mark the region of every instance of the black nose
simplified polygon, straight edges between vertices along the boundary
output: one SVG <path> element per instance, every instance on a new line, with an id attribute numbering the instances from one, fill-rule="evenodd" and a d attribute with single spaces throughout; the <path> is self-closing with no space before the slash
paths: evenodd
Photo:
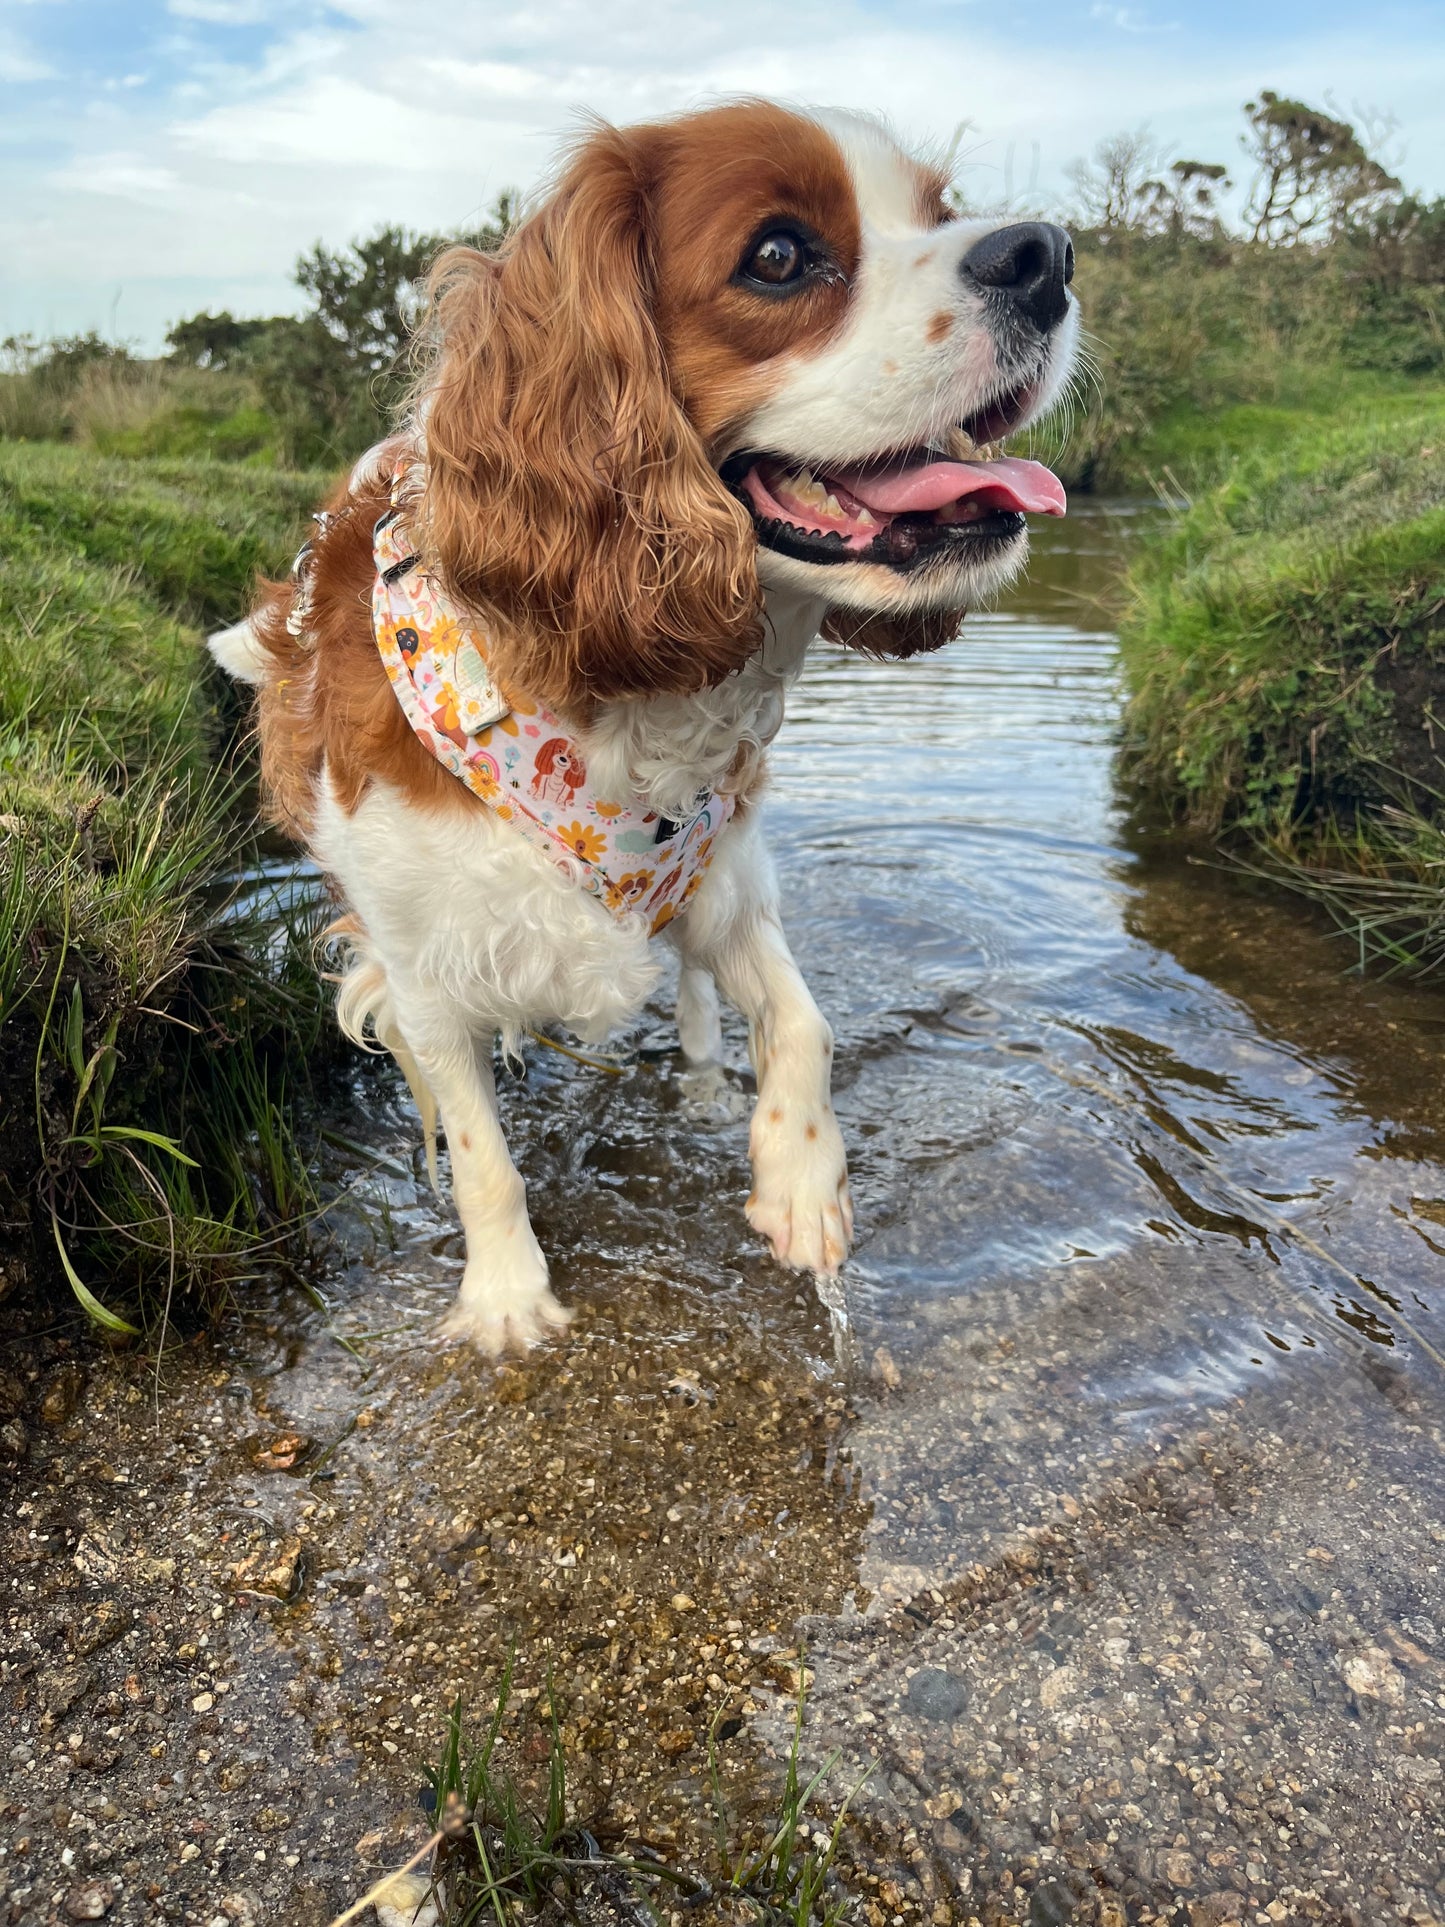
<path id="1" fill-rule="evenodd" d="M 1068 311 L 1066 290 L 1074 275 L 1074 251 L 1070 237 L 1060 226 L 1041 222 L 1027 222 L 1001 228 L 979 240 L 964 258 L 960 270 L 977 286 L 999 292 L 1044 332 L 1056 325 Z"/>

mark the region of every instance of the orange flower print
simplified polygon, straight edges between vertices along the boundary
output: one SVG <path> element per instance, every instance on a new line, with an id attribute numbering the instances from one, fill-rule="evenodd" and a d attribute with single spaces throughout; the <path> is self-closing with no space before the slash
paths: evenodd
<path id="1" fill-rule="evenodd" d="M 449 732 L 459 729 L 460 721 L 457 693 L 451 685 L 445 683 L 439 687 L 434 717 L 442 730 Z"/>
<path id="2" fill-rule="evenodd" d="M 611 819 L 623 814 L 623 805 L 609 801 L 596 801 L 593 806 L 596 814 L 605 819 Z"/>
<path id="3" fill-rule="evenodd" d="M 600 860 L 606 849 L 606 838 L 584 823 L 577 821 L 560 829 L 558 833 L 566 847 L 585 861 L 595 862 Z"/>
<path id="4" fill-rule="evenodd" d="M 654 881 L 655 871 L 644 869 L 625 874 L 617 880 L 617 887 L 623 901 L 627 903 L 637 903 L 647 892 Z"/>

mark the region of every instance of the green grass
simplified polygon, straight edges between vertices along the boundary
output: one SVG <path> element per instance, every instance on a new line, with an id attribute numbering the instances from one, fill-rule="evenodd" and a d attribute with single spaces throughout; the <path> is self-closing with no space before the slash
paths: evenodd
<path id="1" fill-rule="evenodd" d="M 1120 493 L 1148 491 L 1172 474 L 1190 491 L 1218 477 L 1233 459 L 1276 447 L 1282 438 L 1357 406 L 1383 414 L 1410 407 L 1445 377 L 1445 295 L 1434 286 L 1381 287 L 1377 265 L 1346 243 L 1324 250 L 1261 247 L 1238 240 L 1079 235 L 1077 290 L 1082 304 L 1087 358 L 1095 378 L 1081 384 L 1083 400 L 1061 452 L 1061 472 L 1073 487 Z"/>
<path id="2" fill-rule="evenodd" d="M 238 920 L 225 881 L 255 856 L 254 801 L 247 761 L 232 742 L 234 708 L 204 650 L 202 627 L 240 615 L 257 568 L 283 569 L 325 480 L 202 464 L 109 462 L 72 448 L 0 444 L 0 1065 L 0 1230 L 38 1273 L 66 1279 L 94 1316 L 144 1324 L 189 1293 L 213 1303 L 256 1252 L 306 1207 L 287 1101 L 323 1032 L 305 906 L 279 902 Z"/>
<path id="3" fill-rule="evenodd" d="M 1130 697 L 1125 719 L 1124 768 L 1195 834 L 1249 838 L 1265 863 L 1293 885 L 1334 904 L 1369 952 L 1425 967 L 1439 962 L 1440 870 L 1438 825 L 1445 786 L 1445 396 L 1416 392 L 1376 405 L 1347 392 L 1332 418 L 1299 416 L 1292 433 L 1258 437 L 1140 556 L 1130 573 L 1121 651 Z"/>
<path id="4" fill-rule="evenodd" d="M 716 1719 L 708 1740 L 714 1845 L 708 1865 L 673 1865 L 648 1849 L 605 1846 L 569 1811 L 567 1763 L 557 1702 L 549 1691 L 545 1700 L 551 1740 L 534 1801 L 505 1764 L 503 1736 L 511 1699 L 512 1665 L 508 1660 L 484 1732 L 471 1734 L 460 1699 L 451 1709 L 441 1755 L 424 1770 L 437 1831 L 400 1877 L 390 1876 L 338 1917 L 335 1927 L 364 1915 L 371 1898 L 384 1898 L 405 1913 L 431 1894 L 444 1927 L 512 1927 L 532 1919 L 663 1918 L 679 1907 L 698 1920 L 753 1920 L 765 1927 L 838 1927 L 855 1914 L 855 1904 L 836 1863 L 852 1793 L 838 1803 L 824 1844 L 802 1823 L 838 1763 L 836 1753 L 806 1780 L 800 1768 L 806 1697 L 801 1684 L 775 1814 L 744 1828 L 726 1806 L 716 1763 Z"/>
<path id="5" fill-rule="evenodd" d="M 276 466 L 284 444 L 283 429 L 263 407 L 254 381 L 233 373 L 135 359 L 123 352 L 107 354 L 100 343 L 101 355 L 77 367 L 62 356 L 0 374 L 0 441 L 74 443 L 98 454 L 137 458 L 208 459 Z"/>

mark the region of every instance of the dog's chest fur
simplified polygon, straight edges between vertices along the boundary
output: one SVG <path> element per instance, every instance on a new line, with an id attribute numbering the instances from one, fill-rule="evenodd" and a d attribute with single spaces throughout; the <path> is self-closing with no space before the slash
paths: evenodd
<path id="1" fill-rule="evenodd" d="M 369 1000 L 365 954 L 384 955 L 388 1004 L 439 992 L 482 1033 L 499 1031 L 510 1048 L 528 1027 L 559 1022 L 585 1041 L 599 1042 L 633 1017 L 659 980 L 660 960 L 639 919 L 619 919 L 570 881 L 561 869 L 486 808 L 432 811 L 379 780 L 350 808 L 344 807 L 327 770 L 322 769 L 310 841 L 315 859 L 336 883 L 364 932 L 338 1003 L 343 1025 L 355 1036 L 370 1021 L 379 1031 L 393 1014 Z M 702 789 L 734 787 L 746 804 L 763 784 L 763 754 L 782 721 L 784 703 L 824 611 L 813 600 L 781 599 L 769 609 L 767 641 L 757 657 L 715 690 L 602 707 L 580 741 L 601 785 L 634 793 L 662 814 L 681 814 Z M 722 834 L 723 851 L 736 838 L 730 869 L 753 842 L 736 823 Z"/>

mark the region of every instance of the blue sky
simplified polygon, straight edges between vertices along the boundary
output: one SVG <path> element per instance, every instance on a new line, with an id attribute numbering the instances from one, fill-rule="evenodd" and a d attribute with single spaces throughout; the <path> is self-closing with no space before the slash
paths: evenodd
<path id="1" fill-rule="evenodd" d="M 1176 154 L 1238 163 L 1239 103 L 1264 86 L 1395 118 L 1394 155 L 1410 185 L 1445 193 L 1445 7 L 1421 4 L 1182 4 L 1162 0 L 798 0 L 718 0 L 672 7 L 654 0 L 546 0 L 506 6 L 459 0 L 0 0 L 1 335 L 95 328 L 154 348 L 170 321 L 204 306 L 258 314 L 295 306 L 290 264 L 316 238 L 337 243 L 388 220 L 437 231 L 460 226 L 489 206 L 500 188 L 534 184 L 583 109 L 625 122 L 742 92 L 883 110 L 908 139 L 947 144 L 963 126 L 961 181 L 977 200 L 1063 201 L 1066 164 L 1112 130 L 1144 124 Z"/>

